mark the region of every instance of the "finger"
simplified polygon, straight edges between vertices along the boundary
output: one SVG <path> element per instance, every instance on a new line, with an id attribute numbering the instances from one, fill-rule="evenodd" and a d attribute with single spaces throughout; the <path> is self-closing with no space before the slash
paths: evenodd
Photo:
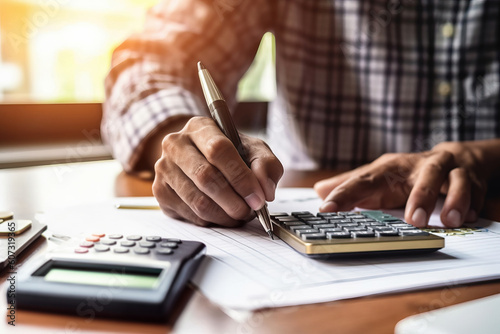
<path id="1" fill-rule="evenodd" d="M 252 210 L 242 198 L 234 191 L 220 171 L 209 163 L 194 146 L 187 146 L 184 150 L 183 155 L 178 157 L 173 158 L 177 166 L 173 166 L 169 169 L 171 174 L 176 173 L 170 177 L 171 183 L 176 193 L 190 191 L 188 188 L 191 185 L 195 187 L 212 199 L 227 215 L 235 220 L 242 220 L 252 215 Z M 183 157 L 189 157 L 187 160 Z"/>
<path id="2" fill-rule="evenodd" d="M 357 203 L 366 201 L 369 197 L 372 197 L 374 201 L 380 201 L 381 196 L 376 195 L 382 190 L 382 181 L 383 181 L 376 169 L 370 172 L 366 171 L 361 173 L 355 173 L 348 179 L 333 189 L 325 199 L 320 209 L 321 212 L 342 211 L 350 210 L 355 207 Z"/>
<path id="3" fill-rule="evenodd" d="M 209 119 L 203 119 L 198 123 L 201 123 L 191 137 L 194 144 L 200 151 L 207 161 L 220 171 L 232 187 L 245 201 L 253 210 L 259 210 L 265 203 L 265 194 L 256 177 L 240 156 L 237 150 L 229 139 L 222 133 L 213 120 Z"/>
<path id="4" fill-rule="evenodd" d="M 193 223 L 199 226 L 205 227 L 210 225 L 211 223 L 204 220 L 197 216 L 178 196 L 170 187 L 169 185 L 163 182 L 158 181 L 155 179 L 153 186 L 153 194 L 157 199 L 161 209 L 166 215 L 172 218 L 185 220 Z"/>
<path id="5" fill-rule="evenodd" d="M 314 188 L 316 192 L 320 197 L 320 198 L 325 199 L 330 193 L 332 191 L 341 184 L 351 177 L 351 176 L 354 171 L 348 171 L 350 172 L 345 172 L 343 173 L 330 178 L 319 181 L 314 184 Z"/>
<path id="6" fill-rule="evenodd" d="M 169 184 L 178 196 L 192 211 L 197 216 L 203 220 L 224 226 L 232 227 L 240 225 L 242 222 L 231 217 L 211 198 L 197 187 L 189 177 L 185 175 L 179 167 L 175 166 L 170 166 L 172 177 L 169 178 Z M 251 215 L 251 210 L 249 209 L 244 217 Z"/>
<path id="7" fill-rule="evenodd" d="M 469 210 L 471 202 L 471 182 L 467 171 L 463 168 L 456 168 L 450 171 L 448 178 L 449 183 L 448 190 L 440 217 L 444 225 L 453 228 L 458 227 L 462 225 Z"/>
<path id="8" fill-rule="evenodd" d="M 434 208 L 442 186 L 448 176 L 449 171 L 453 168 L 453 156 L 449 153 L 444 152 L 439 154 L 435 154 L 428 157 L 420 169 L 417 178 L 408 198 L 406 206 L 405 215 L 406 221 L 413 225 L 421 228 L 425 227 Z"/>
<path id="9" fill-rule="evenodd" d="M 277 185 L 283 174 L 284 170 L 282 164 L 273 153 L 266 143 L 258 139 L 245 136 L 241 136 L 246 149 L 248 162 L 252 171 L 257 178 L 263 190 L 267 201 L 273 201 L 275 198 L 275 193 Z"/>
<path id="10" fill-rule="evenodd" d="M 467 222 L 475 222 L 478 218 L 479 214 L 483 208 L 486 196 L 487 190 L 487 185 L 485 181 L 479 181 L 475 175 L 471 175 L 472 185 L 472 194 L 470 210 L 466 215 L 465 220 Z"/>

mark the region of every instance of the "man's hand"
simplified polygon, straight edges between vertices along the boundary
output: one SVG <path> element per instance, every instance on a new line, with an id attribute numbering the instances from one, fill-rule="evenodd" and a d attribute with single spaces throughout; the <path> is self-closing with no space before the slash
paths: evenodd
<path id="1" fill-rule="evenodd" d="M 236 226 L 254 217 L 254 211 L 259 209 L 268 201 L 274 200 L 276 186 L 283 173 L 283 167 L 265 143 L 258 139 L 242 135 L 241 140 L 246 150 L 249 167 L 244 162 L 231 142 L 220 130 L 213 120 L 207 117 L 193 117 L 186 124 L 182 130 L 165 135 L 162 144 L 162 155 L 155 165 L 155 179 L 153 185 L 153 192 L 158 201 L 163 212 L 172 217 L 179 218 L 204 226 L 214 223 L 225 226 Z"/>
<path id="2" fill-rule="evenodd" d="M 325 200 L 319 211 L 340 211 L 349 210 L 357 206 L 369 209 L 385 209 L 401 207 L 406 204 L 405 220 L 418 227 L 426 227 L 439 195 L 444 193 L 446 197 L 440 218 L 443 224 L 449 227 L 457 227 L 466 222 L 475 221 L 483 206 L 487 187 L 487 181 L 492 172 L 485 155 L 488 150 L 498 149 L 498 139 L 490 142 L 447 142 L 436 145 L 431 151 L 407 154 L 386 154 L 369 164 L 315 184 L 315 190 Z M 498 168 L 498 158 L 494 159 Z"/>

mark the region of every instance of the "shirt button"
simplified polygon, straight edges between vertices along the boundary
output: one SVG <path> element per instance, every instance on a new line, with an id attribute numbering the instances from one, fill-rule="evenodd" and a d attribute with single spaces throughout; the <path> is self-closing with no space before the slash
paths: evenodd
<path id="1" fill-rule="evenodd" d="M 439 82 L 438 91 L 441 96 L 448 96 L 451 92 L 451 86 L 449 82 L 444 81 L 440 83 Z"/>
<path id="2" fill-rule="evenodd" d="M 453 36 L 454 32 L 454 27 L 451 23 L 447 23 L 442 26 L 442 34 L 445 38 L 449 38 Z"/>

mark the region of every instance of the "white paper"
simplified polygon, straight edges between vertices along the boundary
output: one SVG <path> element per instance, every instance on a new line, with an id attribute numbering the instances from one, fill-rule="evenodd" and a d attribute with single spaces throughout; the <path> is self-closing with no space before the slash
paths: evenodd
<path id="1" fill-rule="evenodd" d="M 280 240 L 271 240 L 256 220 L 240 228 L 202 228 L 166 217 L 158 210 L 116 210 L 114 204 L 156 204 L 155 198 L 118 198 L 114 200 L 49 211 L 44 218 L 51 232 L 81 237 L 94 232 L 167 236 L 200 241 L 207 245 L 207 257 L 193 281 L 210 300 L 225 308 L 241 310 L 252 310 L 262 308 L 323 302 L 383 293 L 439 286 L 453 287 L 458 284 L 500 278 L 500 224 L 482 220 L 477 225 L 486 228 L 469 235 L 447 236 L 444 249 L 434 253 L 416 256 L 342 259 L 334 260 L 317 260 L 308 258 L 298 253 Z M 275 202 L 269 205 L 270 211 L 317 211 L 321 202 L 312 189 L 298 188 L 279 188 Z M 439 226 L 439 212 L 431 217 L 431 224 Z M 402 216 L 403 211 L 388 211 L 397 216 Z"/>

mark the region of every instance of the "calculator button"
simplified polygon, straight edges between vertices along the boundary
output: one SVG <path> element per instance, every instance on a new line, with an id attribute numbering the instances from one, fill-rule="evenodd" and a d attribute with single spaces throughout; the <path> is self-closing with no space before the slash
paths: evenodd
<path id="1" fill-rule="evenodd" d="M 325 212 L 323 213 L 317 213 L 317 216 L 320 217 L 328 218 L 333 216 L 337 216 L 337 213 L 333 212 Z"/>
<path id="2" fill-rule="evenodd" d="M 158 242 L 162 240 L 163 239 L 159 236 L 150 236 L 146 237 L 146 240 L 150 242 Z"/>
<path id="3" fill-rule="evenodd" d="M 275 220 L 279 220 L 278 221 L 283 223 L 286 222 L 300 222 L 302 221 L 295 217 L 281 217 L 283 218 L 278 218 Z"/>
<path id="4" fill-rule="evenodd" d="M 295 216 L 302 215 L 312 215 L 312 213 L 308 211 L 300 211 L 296 212 L 291 212 L 291 215 Z"/>
<path id="5" fill-rule="evenodd" d="M 307 229 L 303 230 L 299 230 L 295 231 L 296 235 L 300 237 L 305 234 L 308 234 L 319 233 L 319 230 L 315 229 Z"/>
<path id="6" fill-rule="evenodd" d="M 375 232 L 371 231 L 356 231 L 352 232 L 353 237 L 375 237 Z"/>
<path id="7" fill-rule="evenodd" d="M 179 245 L 175 242 L 163 242 L 159 244 L 160 247 L 167 248 L 177 248 L 178 246 Z"/>
<path id="8" fill-rule="evenodd" d="M 157 254 L 164 255 L 169 255 L 173 253 L 173 250 L 169 248 L 162 248 L 164 249 L 160 249 L 156 251 Z"/>
<path id="9" fill-rule="evenodd" d="M 304 225 L 290 226 L 289 225 L 289 229 L 293 232 L 295 232 L 299 230 L 311 229 L 312 228 L 308 225 L 302 224 Z"/>
<path id="10" fill-rule="evenodd" d="M 119 247 L 117 247 L 112 250 L 116 253 L 127 253 L 129 252 L 129 248 Z"/>
<path id="11" fill-rule="evenodd" d="M 332 222 L 335 222 L 346 219 L 345 217 L 341 215 L 336 215 L 338 216 L 328 217 L 327 219 Z"/>
<path id="12" fill-rule="evenodd" d="M 290 228 L 292 226 L 305 226 L 303 222 L 297 221 L 292 221 L 290 222 L 283 222 L 282 224 L 286 227 Z"/>
<path id="13" fill-rule="evenodd" d="M 352 219 L 353 222 L 360 223 L 365 223 L 374 222 L 374 220 L 370 219 Z"/>
<path id="14" fill-rule="evenodd" d="M 135 248 L 134 251 L 137 254 L 143 255 L 144 254 L 149 254 L 150 252 L 150 250 L 146 248 Z"/>
<path id="15" fill-rule="evenodd" d="M 111 245 L 116 245 L 117 242 L 114 240 L 100 240 L 100 243 L 104 245 L 113 246 Z"/>
<path id="16" fill-rule="evenodd" d="M 328 232 L 324 233 L 326 234 L 328 238 L 351 238 L 351 233 L 347 232 Z"/>
<path id="17" fill-rule="evenodd" d="M 385 226 L 372 226 L 371 229 L 373 229 L 375 231 L 394 231 L 396 230 L 392 228 L 384 225 Z"/>
<path id="18" fill-rule="evenodd" d="M 357 223 L 347 222 L 345 223 L 337 223 L 337 226 L 340 227 L 357 227 L 360 225 Z"/>
<path id="19" fill-rule="evenodd" d="M 353 223 L 350 219 L 340 219 L 342 220 L 331 221 L 332 223 L 343 224 L 352 224 L 349 226 L 354 226 L 358 225 L 357 223 Z"/>
<path id="20" fill-rule="evenodd" d="M 120 244 L 121 246 L 126 247 L 133 247 L 137 244 L 133 241 L 122 241 Z"/>
<path id="21" fill-rule="evenodd" d="M 77 248 L 73 251 L 75 251 L 75 253 L 83 254 L 84 253 L 88 253 L 89 250 L 86 248 Z"/>
<path id="22" fill-rule="evenodd" d="M 321 228 L 320 226 L 319 231 L 323 233 L 330 232 L 343 232 L 344 230 L 340 228 L 334 228 L 330 227 L 326 228 Z"/>
<path id="23" fill-rule="evenodd" d="M 106 235 L 102 233 L 93 233 L 92 236 L 96 236 L 100 238 L 104 237 Z"/>
<path id="24" fill-rule="evenodd" d="M 320 217 L 312 216 L 313 217 L 308 217 L 302 218 L 303 221 L 308 222 L 317 222 L 322 221 L 326 223 L 327 221 L 327 220 Z"/>
<path id="25" fill-rule="evenodd" d="M 288 213 L 282 212 L 272 212 L 271 214 L 270 212 L 270 217 L 274 218 L 279 217 L 288 216 Z"/>
<path id="26" fill-rule="evenodd" d="M 102 245 L 97 245 L 94 247 L 95 251 L 100 252 L 106 252 L 110 250 L 110 247 Z"/>
<path id="27" fill-rule="evenodd" d="M 80 243 L 80 247 L 89 248 L 93 247 L 94 245 L 94 243 L 89 241 L 84 241 Z"/>
<path id="28" fill-rule="evenodd" d="M 414 230 L 405 230 L 399 231 L 399 234 L 403 236 L 425 236 L 429 235 L 429 233 L 416 229 L 412 229 Z"/>
<path id="29" fill-rule="evenodd" d="M 313 226 L 315 228 L 335 228 L 338 226 L 335 224 L 330 223 L 326 224 L 314 224 L 310 226 Z"/>
<path id="30" fill-rule="evenodd" d="M 346 227 L 343 227 L 344 230 L 348 232 L 365 231 L 367 230 L 367 228 L 363 226 L 350 226 Z"/>
<path id="31" fill-rule="evenodd" d="M 96 236 L 88 236 L 90 237 L 86 237 L 85 240 L 88 241 L 92 242 L 96 242 L 100 241 L 100 238 Z"/>
<path id="32" fill-rule="evenodd" d="M 394 228 L 400 228 L 411 227 L 411 225 L 404 223 L 400 224 L 390 224 L 388 225 Z"/>
<path id="33" fill-rule="evenodd" d="M 374 222 L 376 221 L 372 222 L 364 223 L 365 226 L 387 226 L 386 224 L 379 222 Z"/>
<path id="34" fill-rule="evenodd" d="M 168 238 L 164 240 L 167 242 L 174 242 L 179 244 L 182 243 L 182 240 L 175 238 Z"/>
<path id="35" fill-rule="evenodd" d="M 377 236 L 381 236 L 379 237 L 386 236 L 398 236 L 399 234 L 400 233 L 394 230 L 387 230 L 385 231 L 376 231 Z"/>
<path id="36" fill-rule="evenodd" d="M 131 236 L 127 236 L 127 240 L 136 241 L 138 241 L 142 239 L 142 237 L 138 235 L 129 235 Z"/>
<path id="37" fill-rule="evenodd" d="M 410 225 L 407 226 L 397 227 L 394 228 L 400 231 L 407 230 L 419 230 L 415 227 Z"/>
<path id="38" fill-rule="evenodd" d="M 141 241 L 140 243 L 139 241 L 139 246 L 145 248 L 153 248 L 157 245 L 153 242 L 145 241 Z"/>
<path id="39" fill-rule="evenodd" d="M 313 233 L 309 234 L 302 234 L 301 236 L 302 240 L 306 241 L 311 240 L 324 240 L 327 238 L 325 234 L 323 233 Z"/>
<path id="40" fill-rule="evenodd" d="M 108 236 L 110 239 L 119 239 L 123 238 L 123 235 L 119 234 L 112 234 Z"/>

